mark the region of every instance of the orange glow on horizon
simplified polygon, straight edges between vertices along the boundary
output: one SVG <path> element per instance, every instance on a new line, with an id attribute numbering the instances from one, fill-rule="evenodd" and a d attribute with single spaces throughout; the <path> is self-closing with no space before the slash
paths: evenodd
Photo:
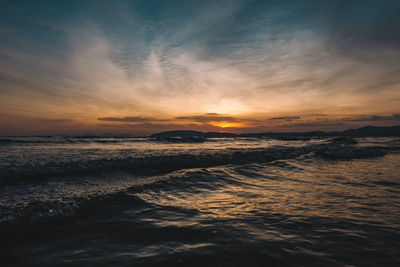
<path id="1" fill-rule="evenodd" d="M 222 128 L 239 128 L 246 127 L 246 125 L 239 123 L 227 122 L 221 121 L 223 122 L 215 122 L 209 123 L 213 126 L 219 127 Z"/>

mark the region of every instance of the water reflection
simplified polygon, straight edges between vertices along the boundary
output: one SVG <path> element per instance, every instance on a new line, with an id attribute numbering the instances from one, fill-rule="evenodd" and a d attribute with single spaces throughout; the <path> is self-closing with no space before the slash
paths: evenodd
<path id="1" fill-rule="evenodd" d="M 217 168 L 210 169 L 206 172 L 196 171 L 185 171 L 178 184 L 171 184 L 163 189 L 138 194 L 144 201 L 159 205 L 173 207 L 179 207 L 185 210 L 196 210 L 199 220 L 216 219 L 238 219 L 263 217 L 269 214 L 283 214 L 287 216 L 312 216 L 351 219 L 385 225 L 399 221 L 400 199 L 392 194 L 400 194 L 400 184 L 397 179 L 400 175 L 400 161 L 396 154 L 383 159 L 346 161 L 342 162 L 311 162 L 307 159 L 286 161 L 287 168 L 277 168 L 272 164 L 255 164 L 244 166 Z M 161 222 L 164 226 L 167 222 L 164 217 Z M 180 222 L 171 222 L 176 224 Z"/>

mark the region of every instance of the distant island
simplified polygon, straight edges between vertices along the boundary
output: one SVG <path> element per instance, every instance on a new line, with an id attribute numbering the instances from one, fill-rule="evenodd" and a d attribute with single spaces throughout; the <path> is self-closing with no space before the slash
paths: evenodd
<path id="1" fill-rule="evenodd" d="M 203 138 L 224 137 L 235 137 L 239 135 L 237 134 L 230 133 L 210 132 L 206 132 L 187 130 L 176 130 L 172 131 L 168 131 L 157 133 L 150 135 L 150 137 L 155 138 L 171 138 L 175 137 L 190 138 Z"/>
<path id="2" fill-rule="evenodd" d="M 343 131 L 335 131 L 327 132 L 321 131 L 299 132 L 276 132 L 254 133 L 235 134 L 231 133 L 210 132 L 206 132 L 186 130 L 180 130 L 168 131 L 157 133 L 150 135 L 151 138 L 195 138 L 238 137 L 268 137 L 280 139 L 298 139 L 300 140 L 312 137 L 325 136 L 340 136 L 363 137 L 379 137 L 400 136 L 400 126 L 390 126 L 386 127 L 370 126 L 367 126 L 355 129 L 351 129 Z"/>

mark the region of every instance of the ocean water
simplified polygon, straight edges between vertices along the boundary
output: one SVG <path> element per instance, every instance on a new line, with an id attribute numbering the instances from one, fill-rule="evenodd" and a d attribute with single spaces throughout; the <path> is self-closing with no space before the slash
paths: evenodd
<path id="1" fill-rule="evenodd" d="M 0 139 L 0 266 L 7 266 L 221 266 L 400 266 L 400 138 L 318 138 L 305 141 L 283 141 L 266 138 L 220 138 L 201 140 L 157 140 L 149 138 L 78 138 L 56 137 L 10 137 Z"/>

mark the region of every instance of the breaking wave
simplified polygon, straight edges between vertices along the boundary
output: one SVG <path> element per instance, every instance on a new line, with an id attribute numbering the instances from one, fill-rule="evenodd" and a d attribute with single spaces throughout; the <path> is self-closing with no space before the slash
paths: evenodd
<path id="1" fill-rule="evenodd" d="M 85 161 L 49 162 L 44 164 L 40 163 L 35 164 L 31 163 L 23 165 L 17 164 L 10 164 L 2 168 L 0 172 L 0 181 L 4 183 L 17 182 L 23 180 L 29 180 L 33 182 L 42 182 L 45 178 L 56 177 L 62 177 L 74 175 L 92 174 L 102 172 L 110 172 L 114 170 L 121 170 L 128 171 L 133 174 L 146 175 L 156 175 L 182 169 L 193 168 L 210 167 L 231 164 L 260 163 L 283 159 L 289 159 L 307 155 L 330 160 L 347 160 L 359 158 L 367 158 L 380 157 L 386 154 L 387 149 L 380 147 L 360 147 L 344 144 L 339 144 L 335 141 L 330 143 L 318 145 L 313 145 L 302 147 L 287 147 L 279 146 L 260 149 L 234 149 L 201 153 L 188 153 L 140 156 L 130 156 L 123 158 L 104 158 Z"/>

